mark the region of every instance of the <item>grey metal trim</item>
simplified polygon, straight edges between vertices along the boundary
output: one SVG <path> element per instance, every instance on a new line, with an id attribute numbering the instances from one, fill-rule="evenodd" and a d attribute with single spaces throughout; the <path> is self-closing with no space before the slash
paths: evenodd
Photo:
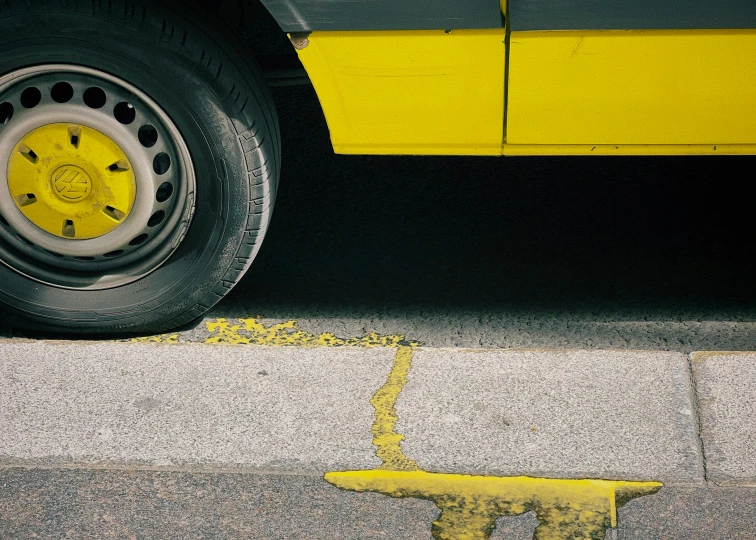
<path id="1" fill-rule="evenodd" d="M 756 1 L 751 0 L 544 0 L 508 0 L 510 30 L 514 31 L 555 30 L 672 29 L 756 29 Z"/>
<path id="2" fill-rule="evenodd" d="M 503 27 L 503 19 L 498 0 L 327 0 L 261 0 L 262 4 L 266 7 L 285 32 L 303 32 L 323 30 L 410 30 L 498 28 Z"/>

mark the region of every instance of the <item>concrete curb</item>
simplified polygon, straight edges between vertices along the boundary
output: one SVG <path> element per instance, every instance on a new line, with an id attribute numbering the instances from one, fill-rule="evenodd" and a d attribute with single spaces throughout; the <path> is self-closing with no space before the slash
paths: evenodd
<path id="1" fill-rule="evenodd" d="M 109 464 L 167 467 L 201 467 L 319 473 L 334 470 L 372 468 L 378 464 L 370 432 L 373 413 L 369 400 L 386 378 L 394 352 L 391 348 L 223 347 L 195 344 L 163 345 L 99 342 L 0 342 L 0 421 L 5 435 L 0 442 L 0 464 Z M 398 431 L 404 435 L 403 449 L 426 470 L 474 474 L 521 474 L 567 478 L 593 477 L 691 483 L 705 480 L 694 410 L 702 409 L 707 463 L 723 463 L 744 473 L 716 473 L 711 480 L 752 483 L 755 464 L 748 436 L 754 402 L 744 395 L 737 415 L 726 418 L 742 427 L 735 430 L 716 414 L 725 396 L 740 396 L 749 386 L 756 361 L 756 355 L 693 354 L 698 389 L 704 391 L 699 404 L 692 403 L 686 354 L 660 352 L 459 350 L 416 348 L 407 383 L 398 400 Z M 722 380 L 722 364 L 736 358 L 740 370 Z M 727 388 L 739 380 L 740 392 Z"/>

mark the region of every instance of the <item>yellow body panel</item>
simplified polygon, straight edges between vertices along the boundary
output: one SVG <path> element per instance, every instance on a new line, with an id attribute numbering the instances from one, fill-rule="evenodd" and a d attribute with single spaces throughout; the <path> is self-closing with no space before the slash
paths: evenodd
<path id="1" fill-rule="evenodd" d="M 297 51 L 316 90 L 327 120 L 336 153 L 497 155 L 501 154 L 504 120 L 504 74 L 505 60 L 504 29 L 487 30 L 350 32 L 314 32 L 308 36 L 309 45 Z"/>
<path id="2" fill-rule="evenodd" d="M 753 153 L 754 146 L 728 147 L 730 152 L 714 149 L 714 145 L 756 145 L 756 31 L 720 30 L 618 31 L 513 32 L 510 37 L 506 154 L 595 153 L 594 145 L 652 145 L 613 152 L 609 146 L 599 153 L 648 153 L 652 154 L 719 153 Z M 531 145 L 587 145 L 556 149 Z M 655 145 L 701 145 L 663 148 Z"/>
<path id="3" fill-rule="evenodd" d="M 502 154 L 509 156 L 558 156 L 581 155 L 673 155 L 756 155 L 756 144 L 714 145 L 680 145 L 670 144 L 648 145 L 600 145 L 524 144 L 509 144 L 505 143 L 502 148 Z"/>

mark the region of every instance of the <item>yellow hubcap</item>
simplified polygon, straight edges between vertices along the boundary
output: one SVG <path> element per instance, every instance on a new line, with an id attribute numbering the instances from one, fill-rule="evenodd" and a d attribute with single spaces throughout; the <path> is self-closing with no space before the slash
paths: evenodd
<path id="1" fill-rule="evenodd" d="M 130 162 L 118 145 L 105 135 L 89 127 L 72 124 L 57 123 L 44 126 L 29 133 L 15 146 L 9 162 L 7 178 L 10 192 L 19 210 L 36 226 L 58 237 L 74 239 L 90 239 L 105 235 L 119 226 L 128 216 L 133 208 L 136 192 L 136 181 Z"/>

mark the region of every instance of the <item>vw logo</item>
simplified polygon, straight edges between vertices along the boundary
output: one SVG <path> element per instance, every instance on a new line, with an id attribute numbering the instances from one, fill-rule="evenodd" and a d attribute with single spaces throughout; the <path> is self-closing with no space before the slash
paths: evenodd
<path id="1" fill-rule="evenodd" d="M 78 167 L 70 165 L 59 167 L 53 174 L 52 179 L 53 188 L 56 195 L 65 202 L 77 202 L 82 200 L 90 194 L 92 189 L 92 182 L 89 176 L 83 170 Z"/>

